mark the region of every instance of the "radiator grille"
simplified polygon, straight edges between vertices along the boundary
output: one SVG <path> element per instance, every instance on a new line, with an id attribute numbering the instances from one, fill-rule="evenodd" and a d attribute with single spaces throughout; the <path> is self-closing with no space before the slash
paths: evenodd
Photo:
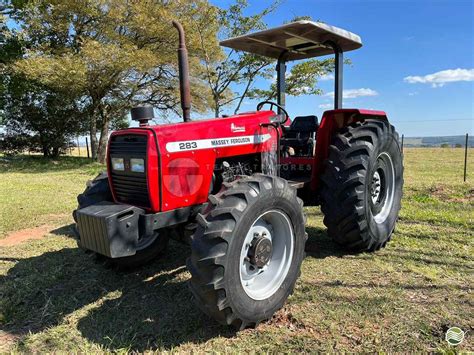
<path id="1" fill-rule="evenodd" d="M 110 158 L 124 158 L 125 171 L 116 171 L 111 168 L 111 178 L 112 186 L 116 199 L 120 202 L 142 207 L 149 208 L 150 204 L 147 182 L 147 136 L 143 135 L 121 135 L 117 136 L 113 136 L 109 148 L 109 154 Z M 145 160 L 145 173 L 132 172 L 130 169 L 130 158 L 140 158 Z"/>

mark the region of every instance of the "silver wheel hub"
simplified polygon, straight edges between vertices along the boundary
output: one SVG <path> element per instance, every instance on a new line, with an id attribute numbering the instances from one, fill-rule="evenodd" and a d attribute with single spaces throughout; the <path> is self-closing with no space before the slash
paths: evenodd
<path id="1" fill-rule="evenodd" d="M 262 300 L 270 297 L 277 292 L 287 275 L 290 268 L 293 256 L 294 244 L 294 235 L 292 225 L 287 215 L 281 211 L 275 210 L 271 210 L 264 213 L 257 218 L 249 230 L 243 243 L 240 256 L 240 279 L 242 287 L 248 296 L 256 300 Z"/>
<path id="2" fill-rule="evenodd" d="M 380 175 L 378 171 L 375 171 L 375 172 L 372 178 L 371 193 L 372 202 L 375 204 L 378 200 L 380 195 L 381 187 L 381 180 Z"/>

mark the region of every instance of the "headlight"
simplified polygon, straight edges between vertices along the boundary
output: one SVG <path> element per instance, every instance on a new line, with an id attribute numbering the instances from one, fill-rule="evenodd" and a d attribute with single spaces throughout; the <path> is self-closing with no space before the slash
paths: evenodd
<path id="1" fill-rule="evenodd" d="M 122 158 L 112 158 L 112 166 L 113 170 L 124 171 L 124 159 Z"/>
<path id="2" fill-rule="evenodd" d="M 142 173 L 146 170 L 145 169 L 144 159 L 132 159 L 134 158 L 130 159 L 131 171 L 136 172 Z"/>

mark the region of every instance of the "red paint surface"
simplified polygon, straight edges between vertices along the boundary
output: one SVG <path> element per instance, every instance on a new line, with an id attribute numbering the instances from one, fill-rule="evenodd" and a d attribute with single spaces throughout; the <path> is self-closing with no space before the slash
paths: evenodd
<path id="1" fill-rule="evenodd" d="M 181 123 L 134 128 L 113 132 L 112 136 L 127 134 L 140 134 L 148 136 L 147 155 L 147 176 L 149 196 L 151 205 L 150 212 L 167 211 L 182 207 L 190 206 L 206 202 L 208 195 L 216 159 L 262 152 L 275 149 L 277 138 L 276 130 L 271 126 L 262 127 L 261 124 L 270 123 L 270 119 L 275 115 L 272 111 L 260 111 L 241 114 L 224 118 L 194 121 Z M 330 110 L 324 113 L 317 135 L 315 158 L 284 158 L 281 162 L 287 164 L 307 164 L 312 165 L 312 176 L 311 187 L 313 191 L 317 189 L 324 162 L 328 153 L 328 149 L 332 135 L 340 128 L 335 120 L 336 116 L 342 117 L 343 125 L 369 117 L 387 118 L 385 112 L 379 111 L 352 109 Z M 236 138 L 244 136 L 262 135 L 270 134 L 271 138 L 265 143 L 249 144 L 226 147 L 217 147 L 185 151 L 171 152 L 166 149 L 166 144 L 171 142 L 209 139 Z M 110 175 L 110 164 L 106 165 Z M 235 130 L 236 126 L 243 130 Z"/>
<path id="2" fill-rule="evenodd" d="M 261 123 L 270 123 L 270 118 L 276 115 L 271 111 L 260 111 L 258 112 L 245 113 L 225 118 L 194 121 L 183 123 L 170 124 L 128 129 L 115 132 L 111 135 L 128 134 L 143 134 L 148 135 L 148 152 L 147 167 L 149 194 L 151 205 L 151 212 L 166 211 L 207 202 L 208 195 L 216 159 L 262 152 L 270 150 L 272 145 L 276 146 L 277 135 L 274 127 L 261 127 Z M 204 139 L 234 138 L 265 134 L 271 134 L 270 140 L 264 143 L 211 148 L 186 151 L 170 152 L 166 149 L 166 144 L 170 142 L 199 140 Z M 155 136 L 157 140 L 159 152 L 156 151 Z M 245 130 L 239 131 L 234 130 L 236 126 Z"/>
<path id="3" fill-rule="evenodd" d="M 287 158 L 282 158 L 280 159 L 280 163 L 283 165 L 289 164 L 300 165 L 311 165 L 311 167 L 314 163 L 314 157 L 285 157 Z"/>

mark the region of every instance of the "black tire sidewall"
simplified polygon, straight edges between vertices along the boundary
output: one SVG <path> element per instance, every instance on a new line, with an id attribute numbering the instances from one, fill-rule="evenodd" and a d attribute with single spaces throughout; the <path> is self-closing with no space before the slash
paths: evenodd
<path id="1" fill-rule="evenodd" d="M 403 171 L 402 156 L 399 144 L 395 135 L 391 133 L 387 132 L 378 138 L 377 143 L 371 153 L 369 159 L 368 168 L 366 172 L 366 176 L 364 190 L 364 207 L 366 219 L 371 236 L 374 237 L 377 244 L 384 243 L 390 236 L 394 228 L 398 217 L 398 213 L 401 204 L 402 188 L 402 175 Z M 371 181 L 377 165 L 377 160 L 381 153 L 385 153 L 389 155 L 393 163 L 395 183 L 394 189 L 393 204 L 387 218 L 381 223 L 376 222 L 370 206 L 371 192 Z"/>
<path id="2" fill-rule="evenodd" d="M 304 255 L 305 236 L 304 219 L 299 203 L 291 190 L 271 189 L 259 195 L 255 202 L 248 206 L 241 217 L 237 226 L 233 233 L 231 242 L 228 247 L 227 258 L 227 264 L 225 268 L 225 275 L 226 291 L 234 312 L 247 321 L 256 322 L 267 318 L 282 307 L 292 290 L 300 272 L 300 268 Z M 294 248 L 291 264 L 285 279 L 277 291 L 267 299 L 261 300 L 255 300 L 248 296 L 242 286 L 240 278 L 240 255 L 242 246 L 248 231 L 256 220 L 257 217 L 270 210 L 278 210 L 284 212 L 291 222 L 293 230 Z"/>
<path id="3" fill-rule="evenodd" d="M 113 201 L 113 198 L 109 183 L 108 178 L 107 172 L 102 172 L 95 178 L 87 183 L 87 186 L 84 192 L 77 197 L 78 203 L 78 209 L 84 208 L 97 203 L 105 201 Z"/>
<path id="4" fill-rule="evenodd" d="M 118 258 L 108 258 L 113 263 L 122 269 L 129 269 L 136 268 L 150 262 L 157 256 L 164 252 L 168 244 L 169 239 L 169 235 L 168 230 L 164 229 L 159 231 L 159 233 L 151 244 L 146 247 L 142 249 L 137 250 L 134 255 Z"/>

